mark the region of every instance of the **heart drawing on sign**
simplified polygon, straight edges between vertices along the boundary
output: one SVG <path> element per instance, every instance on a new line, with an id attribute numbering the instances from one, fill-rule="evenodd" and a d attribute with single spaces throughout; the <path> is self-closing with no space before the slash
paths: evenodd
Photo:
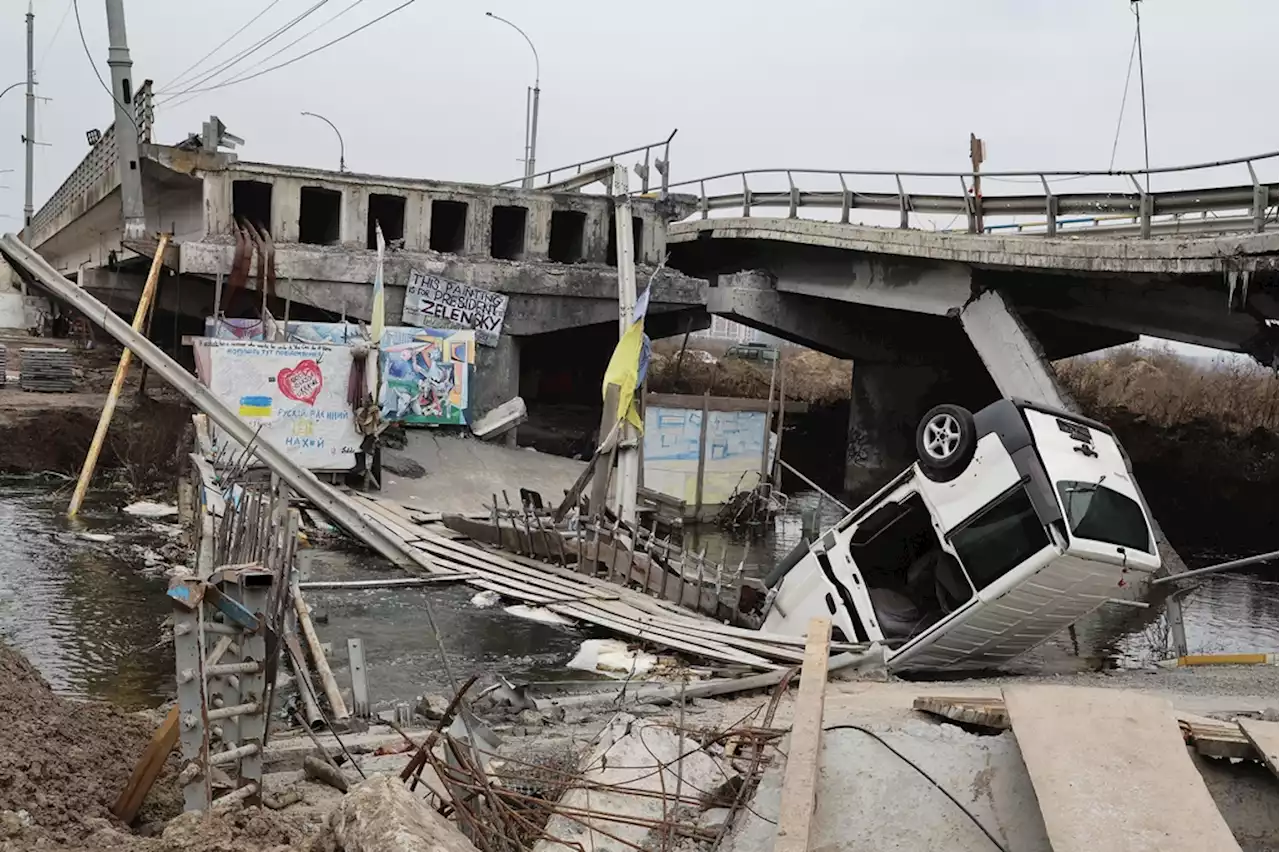
<path id="1" fill-rule="evenodd" d="M 280 370 L 277 376 L 277 384 L 281 392 L 288 398 L 313 405 L 323 385 L 323 377 L 319 366 L 314 360 L 306 359 L 301 361 L 294 367 Z"/>

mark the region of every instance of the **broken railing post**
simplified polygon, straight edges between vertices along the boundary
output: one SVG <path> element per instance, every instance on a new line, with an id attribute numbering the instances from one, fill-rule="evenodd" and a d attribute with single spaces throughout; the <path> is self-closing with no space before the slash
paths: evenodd
<path id="1" fill-rule="evenodd" d="M 67 512 L 69 517 L 75 517 L 82 504 L 91 479 L 132 360 L 132 350 L 125 346 L 118 362 L 115 374 L 94 435 L 88 451 Z M 158 277 L 163 264 L 164 254 L 169 242 L 169 234 L 161 234 L 153 261 L 136 310 L 132 325 L 133 332 L 141 332 L 149 314 L 149 309 L 157 288 Z"/>

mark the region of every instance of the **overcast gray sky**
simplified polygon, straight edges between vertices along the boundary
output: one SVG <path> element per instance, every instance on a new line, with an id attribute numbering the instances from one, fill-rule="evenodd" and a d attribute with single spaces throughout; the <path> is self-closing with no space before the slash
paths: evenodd
<path id="1" fill-rule="evenodd" d="M 491 182 L 520 174 L 526 84 L 533 82 L 533 57 L 517 33 L 483 15 L 487 8 L 520 24 L 537 45 L 542 61 L 542 109 L 538 162 L 547 168 L 663 137 L 678 126 L 672 154 L 674 180 L 751 166 L 963 170 L 971 130 L 988 141 L 988 170 L 1108 167 L 1133 36 L 1133 16 L 1125 0 L 970 0 L 795 0 L 783 4 L 740 0 L 652 0 L 640 4 L 574 0 L 420 1 L 334 47 L 266 76 L 157 108 L 157 141 L 176 143 L 213 112 L 246 141 L 244 159 L 335 168 L 338 148 L 330 129 L 298 112 L 322 112 L 343 130 L 349 169 L 376 173 Z M 1277 148 L 1279 91 L 1277 57 L 1280 4 L 1273 0 L 1147 0 L 1142 7 L 1152 165 L 1170 165 L 1256 153 Z M 94 76 L 67 0 L 35 0 L 38 69 L 39 131 L 35 187 L 37 209 L 87 151 L 84 131 L 111 123 L 111 103 Z M 151 77 L 160 90 L 262 8 L 268 0 L 226 0 L 198 6 L 190 0 L 125 0 L 135 80 Z M 23 97 L 17 89 L 0 99 L 0 171 L 0 216 L 21 214 Z M 0 0 L 0 89 L 25 75 L 24 0 Z M 350 11 L 262 66 L 267 67 L 337 36 L 399 4 L 402 0 L 360 0 Z M 282 0 L 202 67 L 230 57 L 318 1 Z M 1115 165 L 1138 168 L 1143 157 L 1136 68 Z M 89 50 L 103 77 L 109 81 L 104 2 L 78 0 Z M 353 2 L 328 0 L 301 24 L 234 66 L 241 72 Z M 2 219 L 0 230 L 15 229 L 16 219 Z"/>

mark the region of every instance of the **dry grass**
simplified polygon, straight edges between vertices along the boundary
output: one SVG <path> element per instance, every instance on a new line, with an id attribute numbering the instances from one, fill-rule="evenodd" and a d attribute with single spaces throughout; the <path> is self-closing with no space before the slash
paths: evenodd
<path id="1" fill-rule="evenodd" d="M 1239 361 L 1201 364 L 1165 351 L 1147 351 L 1125 348 L 1102 358 L 1076 358 L 1054 364 L 1059 379 L 1087 413 L 1105 419 L 1109 413 L 1126 412 L 1162 428 L 1200 422 L 1231 433 L 1244 434 L 1261 428 L 1276 433 L 1279 401 L 1277 379 L 1270 370 Z"/>
<path id="2" fill-rule="evenodd" d="M 698 394 L 708 391 L 713 395 L 764 399 L 768 398 L 772 364 L 721 358 L 728 345 L 699 340 L 697 349 L 717 356 L 716 363 L 708 363 L 687 352 L 677 378 L 677 345 L 674 352 L 664 352 L 668 347 L 657 348 L 649 373 L 649 388 L 651 392 Z M 783 347 L 780 351 L 785 377 L 787 399 L 821 405 L 849 399 L 853 363 L 797 347 Z"/>

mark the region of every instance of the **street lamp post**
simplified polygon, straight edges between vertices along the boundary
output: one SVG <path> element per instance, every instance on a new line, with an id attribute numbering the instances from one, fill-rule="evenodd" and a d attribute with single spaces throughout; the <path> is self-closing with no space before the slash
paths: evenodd
<path id="1" fill-rule="evenodd" d="M 321 115 L 312 112 L 304 111 L 300 115 L 314 117 L 328 124 L 334 131 L 338 138 L 340 149 L 340 155 L 339 172 L 345 172 L 345 145 L 341 133 L 333 122 Z"/>
<path id="2" fill-rule="evenodd" d="M 527 95 L 525 155 L 525 178 L 523 182 L 524 188 L 531 188 L 536 168 L 536 153 L 539 107 L 540 93 L 540 60 L 535 46 L 530 38 L 522 29 L 512 22 L 491 12 L 485 12 L 486 15 L 515 29 L 527 41 L 535 60 L 535 83 L 531 93 L 531 110 L 529 106 L 529 99 Z"/>
<path id="3" fill-rule="evenodd" d="M 0 90 L 0 97 L 1 97 L 8 92 L 20 86 L 25 86 L 27 81 L 25 79 L 18 82 L 10 85 Z"/>

